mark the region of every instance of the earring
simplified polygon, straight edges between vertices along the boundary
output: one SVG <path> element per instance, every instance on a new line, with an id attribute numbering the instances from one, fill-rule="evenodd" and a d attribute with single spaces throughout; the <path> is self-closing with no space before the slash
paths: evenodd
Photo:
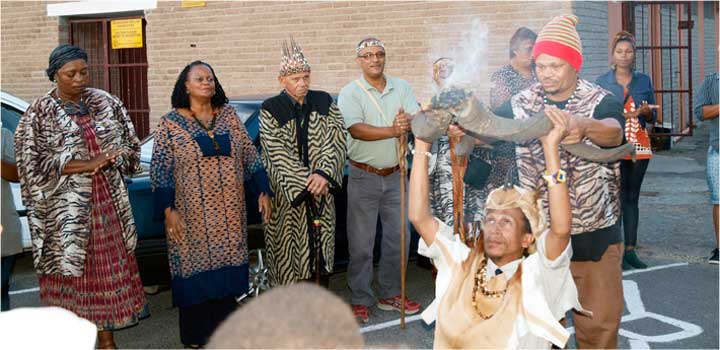
<path id="1" fill-rule="evenodd" d="M 186 94 L 190 95 L 189 94 L 189 90 L 186 90 Z"/>

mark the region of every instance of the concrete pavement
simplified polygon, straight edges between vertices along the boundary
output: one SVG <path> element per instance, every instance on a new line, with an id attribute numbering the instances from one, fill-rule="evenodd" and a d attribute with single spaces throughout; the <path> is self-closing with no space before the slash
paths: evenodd
<path id="1" fill-rule="evenodd" d="M 702 125 L 692 137 L 683 138 L 672 150 L 657 153 L 651 162 L 643 185 L 640 203 L 639 256 L 650 265 L 650 269 L 626 271 L 624 275 L 625 307 L 619 342 L 620 348 L 718 348 L 718 266 L 706 264 L 706 259 L 714 245 L 710 207 L 705 179 L 705 154 L 707 147 L 707 129 Z M 180 348 L 176 309 L 172 307 L 170 291 L 163 291 L 157 295 L 148 297 L 152 315 L 138 326 L 118 332 L 116 338 L 118 345 L 125 348 Z M 396 322 L 398 314 L 371 308 L 371 323 L 362 326 L 367 348 L 432 348 L 433 328 L 424 324 L 415 317 L 409 317 L 406 330 L 400 330 Z M 39 306 L 36 278 L 32 270 L 30 256 L 26 255 L 19 261 L 11 282 L 11 302 L 13 307 Z M 411 263 L 408 269 L 408 295 L 426 307 L 433 298 L 434 290 L 429 272 Z M 344 274 L 336 274 L 331 281 L 331 289 L 346 299 L 348 295 Z M 568 347 L 576 345 L 572 339 Z"/>

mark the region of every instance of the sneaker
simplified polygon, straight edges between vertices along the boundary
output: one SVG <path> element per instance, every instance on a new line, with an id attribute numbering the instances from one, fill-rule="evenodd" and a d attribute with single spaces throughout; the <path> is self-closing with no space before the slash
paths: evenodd
<path id="1" fill-rule="evenodd" d="M 634 249 L 630 249 L 632 250 L 627 250 L 625 251 L 623 259 L 630 265 L 635 268 L 642 269 L 644 269 L 648 267 L 648 266 L 639 259 Z"/>
<path id="2" fill-rule="evenodd" d="M 379 309 L 387 311 L 396 311 L 401 312 L 402 305 L 400 295 L 393 298 L 381 299 L 380 298 L 377 305 Z M 411 300 L 407 298 L 405 300 L 405 314 L 411 315 L 417 313 L 421 308 L 420 304 Z"/>
<path id="3" fill-rule="evenodd" d="M 720 249 L 716 248 L 712 251 L 712 254 L 708 261 L 711 264 L 719 264 L 719 260 L 718 262 L 719 256 L 719 250 Z"/>
<path id="4" fill-rule="evenodd" d="M 363 305 L 352 305 L 352 309 L 353 313 L 355 316 L 357 321 L 363 323 L 368 323 L 369 319 L 369 311 L 367 306 Z"/>

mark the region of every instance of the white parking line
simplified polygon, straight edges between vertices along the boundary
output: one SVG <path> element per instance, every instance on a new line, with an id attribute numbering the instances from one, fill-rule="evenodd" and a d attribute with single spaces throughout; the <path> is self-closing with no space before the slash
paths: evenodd
<path id="1" fill-rule="evenodd" d="M 39 291 L 39 287 L 35 287 L 35 288 L 24 289 L 15 291 L 9 291 L 8 295 L 14 295 L 28 293 L 35 292 Z"/>
<path id="2" fill-rule="evenodd" d="M 659 270 L 669 268 L 689 265 L 686 261 L 685 263 L 676 263 L 670 264 L 651 267 L 644 269 L 631 270 L 623 272 L 623 276 Z M 365 333 L 375 331 L 392 327 L 399 326 L 400 322 L 400 318 L 375 325 L 368 326 L 361 328 L 361 333 Z M 412 322 L 416 321 L 421 319 L 420 315 L 417 315 L 406 318 L 406 324 Z M 574 332 L 574 328 L 571 327 L 567 330 L 572 333 Z"/>
<path id="3" fill-rule="evenodd" d="M 682 263 L 676 263 L 670 264 L 651 267 L 644 269 L 637 269 L 625 271 L 621 274 L 624 276 L 641 273 L 645 272 L 649 272 L 657 270 L 675 267 L 689 265 L 687 264 L 689 263 L 686 262 Z"/>
<path id="4" fill-rule="evenodd" d="M 361 333 L 365 333 L 379 330 L 400 325 L 400 318 L 375 325 L 364 327 L 360 329 Z M 405 322 L 407 326 L 407 324 L 421 319 L 421 315 L 413 315 L 415 316 L 406 317 Z"/>

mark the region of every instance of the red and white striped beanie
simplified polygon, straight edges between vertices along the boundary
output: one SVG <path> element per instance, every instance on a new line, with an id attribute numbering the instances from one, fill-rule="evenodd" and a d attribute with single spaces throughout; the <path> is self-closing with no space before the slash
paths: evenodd
<path id="1" fill-rule="evenodd" d="M 543 27 L 538 36 L 533 49 L 533 58 L 535 59 L 541 54 L 545 54 L 565 60 L 579 72 L 581 68 L 583 59 L 581 41 L 576 26 L 579 20 L 577 16 L 571 15 L 562 15 L 554 18 Z"/>

